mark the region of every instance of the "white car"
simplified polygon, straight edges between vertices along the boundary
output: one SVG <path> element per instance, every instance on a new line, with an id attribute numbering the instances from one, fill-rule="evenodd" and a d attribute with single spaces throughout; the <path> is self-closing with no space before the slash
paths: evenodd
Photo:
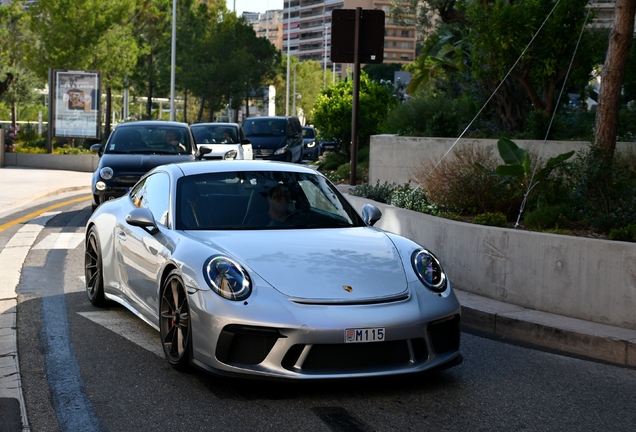
<path id="1" fill-rule="evenodd" d="M 191 125 L 191 129 L 198 148 L 205 148 L 211 150 L 209 153 L 205 153 L 203 158 L 210 160 L 249 160 L 253 159 L 252 143 L 246 138 L 240 125 L 235 123 L 201 123 Z"/>

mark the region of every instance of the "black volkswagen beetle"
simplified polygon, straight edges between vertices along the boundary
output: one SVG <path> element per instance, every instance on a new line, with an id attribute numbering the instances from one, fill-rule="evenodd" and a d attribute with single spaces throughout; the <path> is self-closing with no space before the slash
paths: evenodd
<path id="1" fill-rule="evenodd" d="M 97 169 L 92 176 L 92 206 L 93 210 L 105 201 L 125 195 L 131 187 L 135 185 L 140 178 L 152 168 L 166 164 L 200 159 L 189 126 L 185 123 L 162 121 L 142 121 L 118 124 L 104 146 L 97 144 L 91 146 L 91 150 L 101 156 Z"/>

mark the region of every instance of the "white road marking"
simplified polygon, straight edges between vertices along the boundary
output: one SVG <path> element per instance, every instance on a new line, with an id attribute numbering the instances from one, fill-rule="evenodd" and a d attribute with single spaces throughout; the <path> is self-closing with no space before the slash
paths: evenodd
<path id="1" fill-rule="evenodd" d="M 54 233 L 50 234 L 39 243 L 32 249 L 75 249 L 84 239 L 84 233 Z"/>
<path id="2" fill-rule="evenodd" d="M 139 346 L 147 350 L 160 357 L 164 357 L 158 333 L 152 328 L 141 320 L 127 311 L 115 312 L 117 311 L 97 311 L 93 312 L 78 312 L 78 314 L 124 337 Z"/>

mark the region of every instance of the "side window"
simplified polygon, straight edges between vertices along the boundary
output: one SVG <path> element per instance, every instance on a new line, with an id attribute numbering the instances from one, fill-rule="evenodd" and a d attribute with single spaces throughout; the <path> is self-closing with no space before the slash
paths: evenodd
<path id="1" fill-rule="evenodd" d="M 156 222 L 164 226 L 168 224 L 169 194 L 169 179 L 166 173 L 158 172 L 148 177 L 137 185 L 130 193 L 130 197 L 134 205 L 140 208 L 147 208 L 151 211 Z"/>

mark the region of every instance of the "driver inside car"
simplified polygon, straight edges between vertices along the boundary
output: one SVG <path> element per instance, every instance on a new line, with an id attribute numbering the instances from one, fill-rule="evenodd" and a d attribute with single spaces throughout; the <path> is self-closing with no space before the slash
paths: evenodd
<path id="1" fill-rule="evenodd" d="M 286 220 L 293 212 L 291 207 L 290 192 L 287 186 L 280 184 L 271 188 L 268 192 L 268 198 L 269 210 L 254 216 L 248 221 L 248 225 L 266 226 L 279 225 L 283 224 Z"/>

